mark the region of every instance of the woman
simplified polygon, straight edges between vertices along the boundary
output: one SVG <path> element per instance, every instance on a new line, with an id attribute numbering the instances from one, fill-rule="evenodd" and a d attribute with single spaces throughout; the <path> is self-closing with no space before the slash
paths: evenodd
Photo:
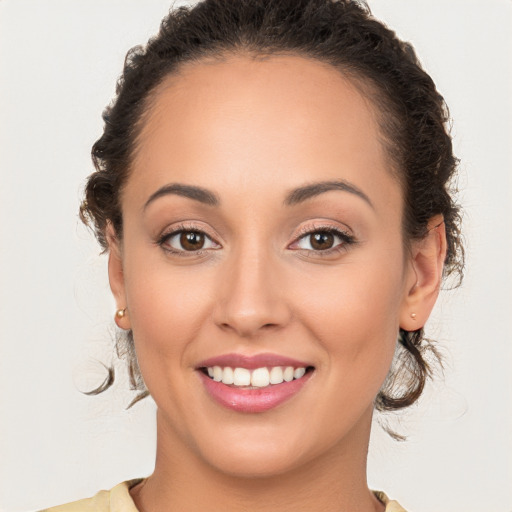
<path id="1" fill-rule="evenodd" d="M 150 393 L 157 405 L 157 459 L 154 473 L 146 479 L 124 483 L 96 497 L 52 510 L 105 510 L 150 511 L 243 510 L 402 511 L 397 502 L 367 488 L 366 460 L 373 410 L 401 410 L 417 401 L 431 372 L 422 330 L 436 301 L 443 276 L 462 269 L 458 210 L 450 194 L 450 181 L 456 169 L 444 101 L 408 46 L 372 17 L 359 3 L 348 1 L 298 0 L 206 0 L 193 8 L 175 10 L 164 20 L 158 37 L 129 53 L 115 102 L 105 110 L 105 132 L 92 148 L 97 171 L 89 178 L 81 216 L 94 227 L 99 242 L 109 255 L 109 282 L 117 304 L 116 323 L 127 335 L 129 364 L 142 397 Z"/>

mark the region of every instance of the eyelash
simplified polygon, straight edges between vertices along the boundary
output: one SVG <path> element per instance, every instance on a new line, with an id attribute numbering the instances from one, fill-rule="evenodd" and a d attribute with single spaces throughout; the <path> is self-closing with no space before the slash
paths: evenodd
<path id="1" fill-rule="evenodd" d="M 349 246 L 356 243 L 355 237 L 351 234 L 338 228 L 331 226 L 313 226 L 302 228 L 297 236 L 290 246 L 296 244 L 301 240 L 316 233 L 326 233 L 331 234 L 340 239 L 340 243 L 331 248 L 323 250 L 303 249 L 295 249 L 309 255 L 313 254 L 320 257 L 329 256 L 347 250 Z M 217 243 L 204 230 L 197 226 L 191 225 L 180 224 L 171 231 L 163 233 L 155 243 L 165 251 L 181 257 L 202 256 L 210 249 L 200 249 L 196 251 L 177 250 L 165 245 L 170 239 L 184 232 L 192 232 L 201 234 L 217 245 Z"/>
<path id="2" fill-rule="evenodd" d="M 305 227 L 300 230 L 299 235 L 292 244 L 297 243 L 308 236 L 319 233 L 326 233 L 331 234 L 340 239 L 341 243 L 338 244 L 331 248 L 323 250 L 301 249 L 297 249 L 307 254 L 322 257 L 330 256 L 348 250 L 349 246 L 355 244 L 356 240 L 354 236 L 348 232 L 334 227 L 330 225 L 324 226 L 315 225 L 310 227 Z"/>
<path id="3" fill-rule="evenodd" d="M 175 236 L 185 232 L 192 232 L 202 234 L 208 239 L 215 243 L 212 237 L 207 234 L 204 230 L 198 226 L 181 224 L 168 232 L 164 232 L 155 243 L 165 251 L 174 255 L 182 257 L 187 257 L 194 256 L 198 257 L 204 255 L 208 249 L 200 249 L 196 251 L 177 250 L 166 245 L 167 242 Z"/>

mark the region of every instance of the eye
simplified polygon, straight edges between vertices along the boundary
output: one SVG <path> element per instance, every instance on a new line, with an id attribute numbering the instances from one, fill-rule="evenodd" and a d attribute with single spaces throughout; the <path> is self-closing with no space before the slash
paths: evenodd
<path id="1" fill-rule="evenodd" d="M 317 252 L 330 252 L 330 250 L 335 250 L 342 249 L 345 245 L 352 244 L 354 240 L 353 236 L 340 230 L 330 227 L 328 228 L 318 228 L 314 230 L 309 230 L 296 241 L 293 248 Z"/>
<path id="2" fill-rule="evenodd" d="M 298 244 L 300 248 L 314 250 L 324 250 L 332 248 L 336 242 L 336 237 L 333 233 L 329 232 L 316 232 L 305 236 L 300 239 Z"/>
<path id="3" fill-rule="evenodd" d="M 208 249 L 215 249 L 220 246 L 202 231 L 193 229 L 183 229 L 181 228 L 170 233 L 164 234 L 158 242 L 164 249 L 174 253 L 197 252 Z"/>

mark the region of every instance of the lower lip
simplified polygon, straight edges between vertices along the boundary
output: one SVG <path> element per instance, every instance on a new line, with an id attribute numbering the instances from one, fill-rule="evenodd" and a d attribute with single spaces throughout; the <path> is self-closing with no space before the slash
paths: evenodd
<path id="1" fill-rule="evenodd" d="M 267 411 L 276 407 L 290 399 L 298 393 L 310 378 L 313 372 L 307 372 L 302 378 L 291 381 L 265 387 L 266 388 L 255 388 L 251 389 L 234 387 L 215 381 L 201 371 L 198 371 L 207 391 L 214 400 L 223 406 L 238 412 L 253 413 L 259 413 Z"/>

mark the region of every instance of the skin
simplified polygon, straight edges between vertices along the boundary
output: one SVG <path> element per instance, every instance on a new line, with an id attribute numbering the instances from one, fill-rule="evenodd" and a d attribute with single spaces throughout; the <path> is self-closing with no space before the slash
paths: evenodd
<path id="1" fill-rule="evenodd" d="M 158 88 L 144 123 L 130 176 L 122 193 L 123 240 L 109 228 L 111 286 L 119 308 L 127 308 L 127 314 L 116 322 L 122 329 L 133 329 L 139 364 L 147 386 L 157 405 L 158 446 L 155 473 L 130 492 L 141 511 L 179 510 L 184 511 L 215 510 L 232 511 L 375 511 L 385 509 L 367 489 L 366 458 L 374 400 L 390 368 L 399 327 L 412 331 L 425 324 L 438 293 L 446 247 L 442 218 L 431 218 L 429 235 L 406 250 L 402 235 L 402 192 L 383 146 L 373 106 L 350 81 L 332 67 L 300 57 L 283 56 L 257 60 L 244 55 L 187 65 Z M 307 361 L 316 368 L 313 375 L 296 396 L 272 410 L 256 414 L 235 412 L 214 402 L 204 389 L 196 368 L 201 360 L 226 353 L 257 354 L 265 351 Z M 158 240 L 171 229 L 202 230 L 211 240 L 201 252 L 169 253 L 170 244 L 180 249 L 178 237 L 159 245 Z M 315 182 L 347 181 L 369 199 L 345 190 L 330 190 L 293 205 L 283 204 L 289 191 Z M 145 205 L 154 192 L 173 182 L 202 187 L 217 195 L 220 205 L 214 206 L 175 194 L 164 194 Z M 337 249 L 328 253 L 312 249 L 309 233 L 327 228 L 348 232 L 354 243 L 331 238 Z"/>

